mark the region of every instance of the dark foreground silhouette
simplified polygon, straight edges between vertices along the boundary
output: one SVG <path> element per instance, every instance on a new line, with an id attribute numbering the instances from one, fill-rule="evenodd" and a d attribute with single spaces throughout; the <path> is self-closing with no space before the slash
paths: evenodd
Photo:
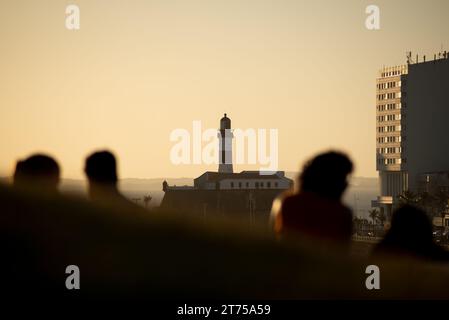
<path id="1" fill-rule="evenodd" d="M 432 226 L 430 220 L 424 211 L 418 208 L 406 204 L 394 212 L 391 223 L 391 227 L 383 239 L 373 251 L 377 254 L 408 255 L 413 256 L 423 259 L 437 261 L 449 261 L 449 253 L 434 242 L 432 232 Z"/>
<path id="2" fill-rule="evenodd" d="M 0 270 L 3 275 L 2 290 L 8 293 L 8 299 L 21 301 L 45 299 L 52 301 L 78 299 L 96 300 L 113 299 L 166 299 L 219 298 L 228 299 L 245 298 L 249 299 L 378 298 L 449 298 L 449 271 L 436 265 L 423 264 L 418 261 L 384 260 L 376 261 L 381 270 L 382 290 L 370 291 L 365 288 L 365 269 L 372 261 L 361 259 L 350 259 L 337 245 L 330 245 L 325 249 L 316 247 L 315 243 L 300 238 L 294 242 L 277 242 L 270 233 L 256 227 L 249 231 L 239 223 L 210 218 L 207 223 L 200 219 L 183 216 L 182 212 L 162 215 L 142 209 L 127 206 L 105 207 L 89 202 L 54 194 L 27 193 L 0 185 L 0 243 L 2 255 Z M 68 265 L 77 265 L 80 270 L 80 290 L 67 290 L 65 286 L 67 275 L 65 271 Z"/>
<path id="3" fill-rule="evenodd" d="M 329 152 L 318 155 L 305 165 L 301 174 L 298 182 L 300 189 L 298 193 L 285 196 L 281 201 L 280 207 L 277 212 L 273 212 L 274 218 L 274 227 L 276 232 L 281 233 L 297 233 L 306 236 L 311 237 L 317 241 L 336 241 L 342 243 L 349 243 L 352 233 L 352 214 L 349 208 L 342 204 L 341 198 L 347 186 L 347 177 L 352 171 L 353 167 L 352 163 L 346 155 L 336 152 Z"/>
<path id="4" fill-rule="evenodd" d="M 352 171 L 352 164 L 343 154 L 329 153 L 317 157 L 306 166 L 301 178 L 301 193 L 285 198 L 281 209 L 280 231 L 293 231 L 289 241 L 279 241 L 264 225 L 248 228 L 242 221 L 211 217 L 206 221 L 197 215 L 188 215 L 184 212 L 151 212 L 129 203 L 118 193 L 115 156 L 108 152 L 95 153 L 86 160 L 86 173 L 89 179 L 89 201 L 68 197 L 55 192 L 59 178 L 59 168 L 52 158 L 39 155 L 18 163 L 13 187 L 0 185 L 0 271 L 3 276 L 1 289 L 9 294 L 1 301 L 80 301 L 134 299 L 273 299 L 426 298 L 449 298 L 449 270 L 438 264 L 431 264 L 411 256 L 388 258 L 352 258 L 346 253 L 351 227 L 350 211 L 341 204 L 340 198 L 346 187 L 346 176 Z M 383 242 L 388 248 L 394 244 L 403 249 L 405 237 L 412 228 L 418 236 L 411 246 L 414 251 L 435 257 L 436 253 L 429 243 L 428 228 L 422 233 L 418 229 L 422 227 L 421 214 L 416 214 L 409 220 L 399 212 L 395 217 L 390 235 Z M 370 291 L 365 287 L 366 267 L 374 262 L 381 269 L 382 289 Z M 66 268 L 73 265 L 80 269 L 80 290 L 68 290 Z M 29 188 L 16 187 L 22 184 L 33 186 Z M 326 240 L 326 246 L 321 245 L 322 240 Z"/>

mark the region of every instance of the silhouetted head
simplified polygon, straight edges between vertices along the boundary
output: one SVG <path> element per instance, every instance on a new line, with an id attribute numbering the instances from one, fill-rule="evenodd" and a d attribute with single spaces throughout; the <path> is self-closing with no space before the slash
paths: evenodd
<path id="1" fill-rule="evenodd" d="M 114 155 L 108 151 L 100 151 L 92 154 L 86 159 L 85 168 L 85 172 L 90 183 L 93 183 L 103 185 L 116 185 L 118 179 L 117 176 L 116 160 Z"/>
<path id="2" fill-rule="evenodd" d="M 319 155 L 306 163 L 299 178 L 299 184 L 302 192 L 312 192 L 324 197 L 334 199 L 340 199 L 348 184 L 347 177 L 353 170 L 353 165 L 350 159 L 345 154 L 337 152 L 331 151 Z"/>
<path id="3" fill-rule="evenodd" d="M 108 151 L 100 151 L 92 154 L 86 159 L 85 170 L 89 183 L 88 193 L 91 200 L 114 205 L 115 206 L 121 206 L 130 207 L 131 202 L 121 195 L 118 189 L 117 184 L 118 180 L 116 160 L 114 155 Z M 135 206 L 133 203 L 132 205 L 133 209 Z"/>
<path id="4" fill-rule="evenodd" d="M 416 207 L 409 205 L 404 205 L 395 211 L 392 216 L 391 227 L 388 232 L 386 237 L 390 243 L 415 251 L 423 247 L 433 243 L 432 231 L 432 226 L 430 220 L 424 211 Z"/>
<path id="5" fill-rule="evenodd" d="M 35 154 L 23 160 L 19 160 L 16 165 L 14 176 L 14 185 L 20 187 L 33 188 L 45 191 L 56 191 L 60 180 L 60 169 L 58 164 L 52 157 L 42 154 Z"/>

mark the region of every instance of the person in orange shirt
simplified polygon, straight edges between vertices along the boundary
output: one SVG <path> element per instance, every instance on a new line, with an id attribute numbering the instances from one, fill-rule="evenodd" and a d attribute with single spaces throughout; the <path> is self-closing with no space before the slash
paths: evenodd
<path id="1" fill-rule="evenodd" d="M 273 207 L 274 231 L 279 234 L 291 233 L 300 235 L 317 240 L 331 241 L 341 243 L 349 243 L 352 235 L 352 211 L 342 203 L 341 198 L 348 185 L 347 179 L 349 174 L 353 172 L 353 165 L 350 159 L 343 153 L 331 151 L 319 155 L 306 163 L 298 179 L 299 191 L 286 194 L 275 203 Z"/>

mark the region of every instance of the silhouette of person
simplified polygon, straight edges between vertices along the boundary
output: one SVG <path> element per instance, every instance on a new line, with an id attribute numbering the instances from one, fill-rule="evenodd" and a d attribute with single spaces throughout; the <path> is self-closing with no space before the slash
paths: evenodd
<path id="1" fill-rule="evenodd" d="M 284 196 L 273 212 L 274 226 L 275 232 L 280 234 L 289 233 L 297 233 L 315 240 L 334 241 L 342 243 L 349 242 L 352 234 L 352 214 L 350 209 L 341 203 L 341 198 L 348 184 L 347 177 L 353 170 L 353 165 L 350 159 L 343 153 L 331 151 L 319 155 L 307 162 L 298 178 L 299 192 L 293 192 Z"/>
<path id="2" fill-rule="evenodd" d="M 90 199 L 94 201 L 99 202 L 116 205 L 129 206 L 134 204 L 125 198 L 119 191 L 117 185 L 118 181 L 116 159 L 114 155 L 110 152 L 105 150 L 96 152 L 87 157 L 85 164 L 85 173 L 87 176 L 89 185 L 88 188 L 88 194 Z"/>
<path id="3" fill-rule="evenodd" d="M 42 154 L 34 154 L 24 160 L 20 160 L 17 162 L 13 178 L 13 183 L 15 187 L 32 189 L 47 192 L 57 192 L 58 187 L 60 180 L 60 169 L 58 163 L 52 157 Z"/>
<path id="4" fill-rule="evenodd" d="M 426 260 L 443 261 L 449 261 L 449 253 L 434 242 L 432 232 L 432 226 L 430 220 L 424 211 L 416 207 L 409 205 L 404 205 L 395 211 L 392 217 L 391 226 L 384 238 L 375 248 L 373 254 L 399 254 L 418 257 Z"/>

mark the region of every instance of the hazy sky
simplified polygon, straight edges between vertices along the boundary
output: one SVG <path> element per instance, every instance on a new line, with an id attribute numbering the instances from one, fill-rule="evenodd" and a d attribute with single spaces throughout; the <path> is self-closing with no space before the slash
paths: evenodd
<path id="1" fill-rule="evenodd" d="M 375 81 L 378 69 L 385 65 L 404 64 L 407 50 L 431 56 L 443 47 L 449 49 L 448 1 L 310 1 L 260 0 L 148 1 L 78 0 L 66 1 L 44 0 L 0 0 L 0 176 L 11 174 L 16 160 L 39 150 L 55 156 L 63 168 L 63 177 L 81 178 L 84 157 L 94 149 L 109 148 L 119 156 L 121 177 L 194 177 L 206 170 L 216 170 L 215 166 L 171 164 L 169 154 L 173 143 L 169 141 L 170 132 L 178 127 L 192 130 L 192 120 L 201 120 L 204 127 L 215 128 L 224 112 L 228 113 L 234 127 L 279 129 L 279 165 L 282 170 L 297 170 L 305 159 L 317 152 L 330 147 L 346 150 L 356 163 L 356 176 L 375 176 Z M 65 28 L 65 6 L 76 3 L 81 9 L 81 30 L 72 32 Z M 381 30 L 371 32 L 365 28 L 365 7 L 373 3 L 380 7 Z M 238 171 L 251 167 L 237 166 Z"/>

